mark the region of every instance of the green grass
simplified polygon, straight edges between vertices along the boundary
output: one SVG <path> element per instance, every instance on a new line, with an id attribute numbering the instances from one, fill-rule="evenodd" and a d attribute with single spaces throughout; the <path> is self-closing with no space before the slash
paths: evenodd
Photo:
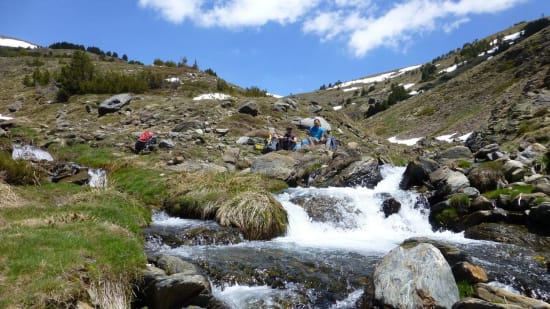
<path id="1" fill-rule="evenodd" d="M 17 137 L 29 141 L 34 139 L 38 137 L 39 135 L 37 131 L 35 129 L 26 127 L 22 127 L 16 126 L 17 127 L 13 127 L 10 131 L 10 135 L 13 137 Z"/>
<path id="2" fill-rule="evenodd" d="M 113 171 L 110 177 L 110 180 L 115 187 L 140 199 L 145 203 L 151 205 L 161 205 L 167 193 L 168 185 L 167 186 L 168 175 L 161 176 L 159 172 L 154 170 L 134 167 L 124 167 Z"/>
<path id="3" fill-rule="evenodd" d="M 13 160 L 11 156 L 4 152 L 0 151 L 0 171 L 2 171 L 2 178 L 8 183 L 18 185 L 32 184 L 36 184 L 40 183 L 43 173 L 37 170 L 32 168 L 32 165 L 28 161 L 20 160 Z"/>
<path id="4" fill-rule="evenodd" d="M 466 298 L 474 296 L 474 292 L 472 284 L 465 280 L 457 282 L 457 286 L 459 291 L 459 295 L 460 299 Z"/>
<path id="5" fill-rule="evenodd" d="M 107 148 L 93 148 L 88 144 L 77 144 L 63 147 L 59 145 L 51 145 L 50 150 L 57 160 L 76 162 L 85 166 L 96 168 L 105 168 L 113 164 L 113 162 L 117 162 L 118 158 L 114 156 L 112 151 Z"/>
<path id="6" fill-rule="evenodd" d="M 423 108 L 419 111 L 416 114 L 417 117 L 428 116 L 430 116 L 436 113 L 437 111 L 438 110 L 434 107 L 428 106 Z"/>
<path id="7" fill-rule="evenodd" d="M 50 184 L 40 187 L 19 187 L 14 189 L 20 196 L 24 196 L 26 201 L 17 207 L 0 208 L 0 262 L 0 307 L 50 308 L 69 307 L 77 300 L 84 300 L 88 298 L 86 291 L 91 285 L 106 280 L 121 280 L 126 287 L 126 300 L 130 295 L 132 282 L 137 279 L 146 261 L 143 251 L 143 242 L 140 229 L 149 222 L 151 215 L 150 210 L 136 200 L 122 193 L 109 189 L 101 191 L 69 184 Z"/>
<path id="8" fill-rule="evenodd" d="M 459 167 L 465 169 L 472 167 L 473 163 L 471 161 L 461 160 L 460 160 L 457 165 Z"/>
<path id="9" fill-rule="evenodd" d="M 500 195 L 509 195 L 512 200 L 520 194 L 528 194 L 532 193 L 534 189 L 533 186 L 529 185 L 517 185 L 519 186 L 514 186 L 495 190 L 483 193 L 483 195 L 487 198 L 491 199 L 495 199 Z"/>

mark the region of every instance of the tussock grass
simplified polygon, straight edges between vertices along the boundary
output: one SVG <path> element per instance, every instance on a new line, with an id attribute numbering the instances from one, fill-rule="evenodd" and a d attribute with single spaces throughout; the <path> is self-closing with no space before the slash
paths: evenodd
<path id="1" fill-rule="evenodd" d="M 89 289 L 93 303 L 99 306 L 99 308 L 126 309 L 131 300 L 130 298 L 131 292 L 128 288 L 129 286 L 127 278 L 120 277 L 115 279 L 102 279 L 92 283 L 90 289 Z"/>
<path id="2" fill-rule="evenodd" d="M 180 174 L 172 180 L 169 193 L 164 202 L 164 209 L 170 214 L 186 218 L 215 219 L 223 225 L 238 227 L 248 239 L 267 239 L 282 234 L 286 229 L 287 220 L 286 213 L 280 204 L 272 197 L 270 192 L 275 192 L 286 188 L 286 183 L 260 175 L 252 174 L 213 173 L 209 174 Z"/>
<path id="3" fill-rule="evenodd" d="M 7 183 L 12 184 L 18 185 L 33 184 L 39 184 L 42 177 L 42 173 L 38 170 L 33 169 L 30 163 L 26 161 L 22 160 L 13 160 L 10 154 L 0 152 L 0 179 L 4 179 Z"/>
<path id="4" fill-rule="evenodd" d="M 246 238 L 252 240 L 258 240 L 269 239 L 284 234 L 288 220 L 287 215 L 281 204 L 277 202 L 272 195 L 266 192 L 252 192 L 250 191 L 239 194 L 229 201 L 223 204 L 216 213 L 216 219 L 221 225 L 230 226 L 234 226 L 240 229 Z"/>

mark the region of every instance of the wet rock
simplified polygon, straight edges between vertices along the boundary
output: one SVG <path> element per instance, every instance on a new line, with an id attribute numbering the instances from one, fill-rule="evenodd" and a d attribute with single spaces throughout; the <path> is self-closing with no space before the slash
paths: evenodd
<path id="1" fill-rule="evenodd" d="M 386 218 L 393 214 L 398 213 L 401 207 L 401 203 L 396 200 L 393 198 L 389 198 L 384 201 L 382 205 L 382 210 L 384 213 Z"/>
<path id="2" fill-rule="evenodd" d="M 390 306 L 394 308 L 399 308 L 405 305 L 409 308 L 444 307 L 449 308 L 459 300 L 458 290 L 451 269 L 440 251 L 431 244 L 423 243 L 411 247 L 406 245 L 397 247 L 389 252 L 376 267 L 373 275 L 375 300 L 382 306 Z"/>
<path id="3" fill-rule="evenodd" d="M 477 189 L 473 187 L 468 187 L 461 189 L 459 192 L 464 194 L 470 198 L 470 199 L 474 199 L 480 196 L 480 191 Z"/>
<path id="4" fill-rule="evenodd" d="M 176 273 L 168 276 L 163 270 L 148 265 L 144 275 L 145 284 L 143 290 L 144 297 L 146 304 L 152 308 L 179 308 L 189 306 L 197 306 L 206 307 L 211 302 L 215 301 L 211 293 L 211 289 L 210 284 L 207 278 L 197 273 L 190 274 L 182 273 Z"/>
<path id="5" fill-rule="evenodd" d="M 536 207 L 531 208 L 528 218 L 529 225 L 536 231 L 541 234 L 546 235 L 550 235 L 550 224 L 549 226 L 550 218 L 550 202 L 545 202 Z"/>
<path id="6" fill-rule="evenodd" d="M 452 309 L 520 309 L 524 307 L 522 307 L 513 305 L 493 303 L 481 299 L 475 298 L 464 298 L 458 302 L 453 305 Z"/>
<path id="7" fill-rule="evenodd" d="M 521 193 L 513 199 L 507 206 L 508 206 L 507 210 L 514 211 L 524 211 L 532 207 L 533 206 L 535 206 L 535 202 L 540 199 L 543 199 L 547 196 L 543 193 L 539 193 L 525 194 Z"/>
<path id="8" fill-rule="evenodd" d="M 433 172 L 439 168 L 439 164 L 435 161 L 431 159 L 423 157 L 418 157 L 413 161 L 409 162 L 403 175 L 403 178 L 400 183 L 400 189 L 409 189 L 414 186 L 421 186 L 425 184 L 429 179 L 429 174 Z"/>
<path id="9" fill-rule="evenodd" d="M 494 303 L 506 304 L 518 306 L 521 308 L 550 308 L 550 304 L 542 301 L 520 295 L 501 288 L 496 287 L 483 283 L 479 283 L 474 286 L 474 292 L 476 296 L 484 300 Z"/>
<path id="10" fill-rule="evenodd" d="M 373 158 L 362 160 L 363 161 L 354 162 L 340 173 L 343 179 L 342 184 L 344 186 L 354 187 L 358 186 L 370 188 L 373 188 L 383 179 L 380 170 L 377 160 Z"/>
<path id="11" fill-rule="evenodd" d="M 461 262 L 456 264 L 452 267 L 452 271 L 455 278 L 457 282 L 465 280 L 472 284 L 475 283 L 484 283 L 488 281 L 488 277 L 486 273 L 482 267 L 472 264 L 468 262 Z"/>
<path id="12" fill-rule="evenodd" d="M 465 142 L 465 145 L 474 153 L 475 153 L 487 145 L 490 144 L 486 135 L 484 132 L 474 131 L 468 138 Z"/>
<path id="13" fill-rule="evenodd" d="M 301 206 L 312 220 L 316 222 L 328 222 L 333 224 L 334 226 L 348 229 L 357 225 L 354 218 L 360 211 L 354 207 L 350 200 L 338 198 L 330 196 L 298 196 L 290 201 Z"/>
<path id="14" fill-rule="evenodd" d="M 415 238 L 410 238 L 403 241 L 402 245 L 406 246 L 413 245 L 421 243 L 428 243 L 436 247 L 443 255 L 450 266 L 453 266 L 458 263 L 466 261 L 467 262 L 471 262 L 470 257 L 464 252 L 460 249 L 455 246 L 445 242 L 424 237 L 413 237 Z"/>
<path id="15" fill-rule="evenodd" d="M 516 245 L 537 250 L 547 250 L 550 246 L 550 239 L 547 237 L 542 237 L 532 233 L 526 227 L 522 225 L 509 224 L 500 222 L 502 223 L 482 223 L 478 225 L 470 227 L 465 230 L 465 237 L 473 239 L 488 240 Z"/>

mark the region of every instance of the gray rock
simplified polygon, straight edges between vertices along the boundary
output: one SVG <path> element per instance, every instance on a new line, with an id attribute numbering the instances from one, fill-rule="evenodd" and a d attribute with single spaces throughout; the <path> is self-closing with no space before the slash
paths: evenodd
<path id="1" fill-rule="evenodd" d="M 476 298 L 464 298 L 458 302 L 453 305 L 452 309 L 520 309 L 524 307 L 522 307 L 513 305 L 492 303 L 487 301 Z"/>
<path id="2" fill-rule="evenodd" d="M 521 162 L 513 160 L 509 160 L 504 164 L 503 168 L 506 179 L 510 182 L 514 182 L 521 181 L 525 175 L 525 167 Z"/>
<path id="3" fill-rule="evenodd" d="M 199 129 L 204 129 L 205 127 L 204 122 L 200 121 L 188 121 L 184 122 L 181 122 L 176 125 L 172 130 L 174 132 L 182 132 L 190 130 Z"/>
<path id="4" fill-rule="evenodd" d="M 474 199 L 481 195 L 480 194 L 479 190 L 473 187 L 466 187 L 459 191 L 462 193 L 467 195 L 470 199 Z"/>
<path id="5" fill-rule="evenodd" d="M 175 147 L 175 143 L 171 140 L 167 139 L 163 139 L 159 141 L 159 148 L 173 148 Z"/>
<path id="6" fill-rule="evenodd" d="M 274 152 L 272 152 L 259 157 L 252 163 L 251 169 L 251 173 L 262 174 L 267 176 L 285 181 L 291 180 L 294 176 L 296 168 L 297 161 L 290 157 Z"/>
<path id="7" fill-rule="evenodd" d="M 99 105 L 98 111 L 99 117 L 108 113 L 112 113 L 118 111 L 124 106 L 128 104 L 129 104 L 133 97 L 129 94 L 120 94 L 113 96 L 105 100 Z"/>
<path id="8" fill-rule="evenodd" d="M 384 306 L 390 306 L 394 308 L 404 308 L 411 309 L 433 307 L 451 308 L 459 299 L 458 289 L 449 265 L 439 250 L 431 244 L 422 243 L 413 247 L 401 246 L 394 249 L 387 254 L 376 267 L 373 276 L 375 300 Z"/>
<path id="9" fill-rule="evenodd" d="M 249 137 L 243 136 L 239 138 L 238 138 L 236 142 L 237 144 L 242 145 L 248 144 L 248 143 L 250 139 Z"/>
<path id="10" fill-rule="evenodd" d="M 313 123 L 315 119 L 319 119 L 322 128 L 328 131 L 332 131 L 331 125 L 324 118 L 319 116 L 320 117 L 308 118 L 304 118 L 297 120 L 292 121 L 292 123 L 302 129 L 307 129 L 314 125 L 313 124 Z"/>
<path id="11" fill-rule="evenodd" d="M 438 191 L 438 195 L 443 196 L 458 192 L 460 190 L 470 186 L 468 178 L 463 174 L 459 172 L 451 170 L 445 166 L 429 174 L 430 181 Z"/>
<path id="12" fill-rule="evenodd" d="M 343 179 L 342 186 L 349 186 L 353 187 L 358 186 L 370 188 L 373 188 L 383 179 L 381 173 L 377 160 L 373 158 L 370 158 L 365 160 L 354 162 L 340 173 Z"/>
<path id="13" fill-rule="evenodd" d="M 482 299 L 490 302 L 497 303 L 519 306 L 521 308 L 543 308 L 550 309 L 550 304 L 542 301 L 523 296 L 519 294 L 511 292 L 507 290 L 489 285 L 484 283 L 479 283 L 474 286 L 474 292 L 476 296 Z"/>
<path id="14" fill-rule="evenodd" d="M 490 160 L 490 161 L 494 160 L 498 157 L 497 153 L 499 152 L 499 145 L 497 144 L 490 144 L 485 146 L 480 149 L 475 153 L 475 157 L 478 159 L 485 160 Z"/>
<path id="15" fill-rule="evenodd" d="M 223 162 L 232 164 L 236 164 L 237 161 L 240 154 L 240 150 L 237 148 L 230 148 L 226 149 L 222 157 Z"/>
<path id="16" fill-rule="evenodd" d="M 400 183 L 400 189 L 409 189 L 414 186 L 421 186 L 425 184 L 429 179 L 429 174 L 433 172 L 439 168 L 439 164 L 435 161 L 431 159 L 424 157 L 418 157 L 413 161 L 409 162 L 403 175 L 403 177 Z"/>
<path id="17" fill-rule="evenodd" d="M 464 146 L 455 146 L 450 148 L 449 148 L 439 154 L 439 158 L 442 159 L 463 159 L 468 160 L 473 159 L 473 155 L 469 148 Z"/>
<path id="18" fill-rule="evenodd" d="M 253 116 L 257 116 L 259 112 L 258 111 L 258 105 L 256 101 L 255 100 L 251 100 L 246 102 L 238 108 L 238 112 L 241 113 L 248 114 Z"/>

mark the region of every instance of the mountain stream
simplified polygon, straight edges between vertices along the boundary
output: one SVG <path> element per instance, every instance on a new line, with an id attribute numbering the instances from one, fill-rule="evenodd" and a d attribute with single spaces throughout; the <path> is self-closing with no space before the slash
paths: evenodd
<path id="1" fill-rule="evenodd" d="M 288 212 L 289 223 L 286 235 L 269 241 L 245 241 L 232 229 L 218 226 L 214 221 L 189 220 L 171 217 L 162 212 L 154 212 L 152 223 L 147 232 L 146 250 L 153 252 L 162 252 L 177 256 L 194 263 L 200 267 L 212 283 L 214 296 L 232 308 L 354 308 L 360 298 L 377 262 L 389 251 L 397 246 L 405 239 L 413 237 L 427 237 L 452 244 L 469 254 L 476 263 L 484 268 L 494 284 L 539 299 L 550 300 L 550 274 L 535 262 L 536 253 L 520 247 L 505 244 L 467 239 L 461 233 L 443 232 L 433 232 L 428 220 L 428 208 L 416 192 L 400 190 L 398 184 L 404 171 L 403 167 L 382 166 L 383 180 L 374 189 L 362 188 L 291 188 L 275 196 Z M 313 199 L 329 200 L 331 207 L 326 211 L 312 215 L 298 205 Z M 401 203 L 401 211 L 386 218 L 381 208 L 382 202 L 391 196 Z M 173 242 L 168 239 L 185 238 L 191 233 L 207 230 L 214 231 L 200 240 Z"/>

